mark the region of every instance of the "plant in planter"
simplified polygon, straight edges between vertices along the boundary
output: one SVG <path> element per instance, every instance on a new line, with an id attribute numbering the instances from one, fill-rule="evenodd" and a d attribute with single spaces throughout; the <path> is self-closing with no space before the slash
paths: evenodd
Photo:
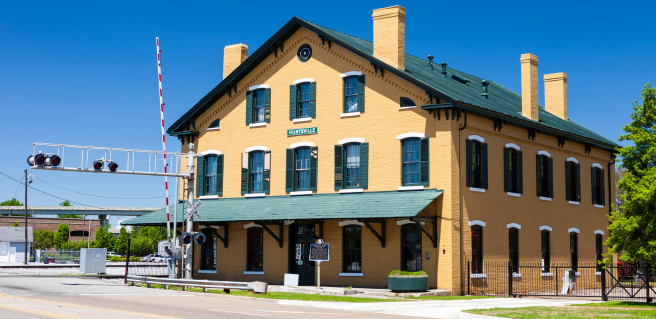
<path id="1" fill-rule="evenodd" d="M 389 274 L 388 279 L 388 289 L 401 292 L 406 291 L 423 291 L 428 290 L 428 274 L 423 271 L 413 272 L 394 270 Z"/>

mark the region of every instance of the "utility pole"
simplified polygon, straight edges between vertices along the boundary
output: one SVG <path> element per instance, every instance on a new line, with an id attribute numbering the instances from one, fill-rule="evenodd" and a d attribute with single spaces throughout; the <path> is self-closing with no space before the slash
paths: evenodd
<path id="1" fill-rule="evenodd" d="M 28 224 L 27 215 L 28 217 L 27 210 L 27 197 L 28 181 L 28 177 L 27 170 L 25 170 L 25 205 L 24 203 L 25 211 L 25 221 L 24 225 L 25 233 L 25 245 L 24 260 L 24 264 L 27 265 L 28 263 L 28 230 L 27 228 Z"/>
<path id="2" fill-rule="evenodd" d="M 194 159 L 195 155 L 193 151 L 194 146 L 192 142 L 189 145 L 189 151 L 187 155 L 187 162 L 189 177 L 187 180 L 187 195 L 188 201 L 191 205 L 187 204 L 188 219 L 187 217 L 186 232 L 191 233 L 193 230 L 193 214 L 189 214 L 193 206 L 194 192 Z M 185 245 L 186 252 L 185 269 L 185 279 L 192 279 L 193 244 Z"/>

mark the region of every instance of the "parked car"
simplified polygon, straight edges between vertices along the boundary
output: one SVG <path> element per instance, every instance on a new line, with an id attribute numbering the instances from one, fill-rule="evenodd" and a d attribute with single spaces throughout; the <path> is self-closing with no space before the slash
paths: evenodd
<path id="1" fill-rule="evenodd" d="M 150 261 L 155 262 L 167 262 L 170 258 L 169 256 L 161 255 L 155 255 L 158 257 L 152 257 Z"/>
<path id="2" fill-rule="evenodd" d="M 107 255 L 108 257 L 113 256 L 117 257 L 121 257 L 121 255 L 115 252 L 108 252 Z"/>
<path id="3" fill-rule="evenodd" d="M 141 263 L 142 262 L 146 262 L 150 261 L 150 258 L 156 255 L 154 254 L 150 254 L 148 255 L 140 258 Z"/>

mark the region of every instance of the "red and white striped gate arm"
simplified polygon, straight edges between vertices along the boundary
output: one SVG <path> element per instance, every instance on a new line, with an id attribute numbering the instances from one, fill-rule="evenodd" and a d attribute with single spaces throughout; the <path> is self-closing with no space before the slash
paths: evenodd
<path id="1" fill-rule="evenodd" d="M 161 69 L 161 65 L 159 43 L 159 39 L 160 38 L 156 37 L 157 53 L 158 76 L 159 82 L 159 96 L 160 104 L 161 124 L 162 142 L 164 154 L 163 153 L 164 168 L 164 172 L 167 173 L 168 166 L 167 161 L 165 139 L 164 114 L 163 108 L 164 106 L 162 90 Z M 167 238 L 171 238 L 171 228 L 169 214 L 169 204 L 168 183 L 166 175 L 165 177 L 166 204 L 167 230 Z"/>

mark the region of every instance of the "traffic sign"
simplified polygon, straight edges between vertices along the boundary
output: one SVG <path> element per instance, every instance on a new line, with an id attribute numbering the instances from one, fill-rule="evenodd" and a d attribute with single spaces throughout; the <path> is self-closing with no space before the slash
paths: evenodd
<path id="1" fill-rule="evenodd" d="M 199 219 L 201 219 L 201 217 L 197 210 L 202 204 L 203 203 L 199 200 L 193 205 L 191 205 L 190 201 L 186 201 L 187 205 L 188 205 L 189 209 L 185 214 L 185 219 L 188 219 L 193 215 Z"/>

